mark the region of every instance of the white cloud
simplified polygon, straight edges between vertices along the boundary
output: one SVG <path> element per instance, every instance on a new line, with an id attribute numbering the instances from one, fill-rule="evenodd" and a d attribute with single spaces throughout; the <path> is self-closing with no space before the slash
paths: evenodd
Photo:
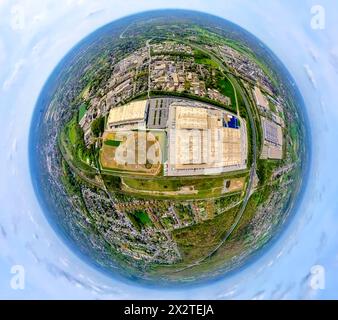
<path id="1" fill-rule="evenodd" d="M 46 12 L 42 12 L 34 16 L 32 20 L 34 24 L 35 23 L 39 23 L 46 19 Z"/>
<path id="2" fill-rule="evenodd" d="M 338 46 L 336 46 L 331 50 L 330 55 L 330 60 L 331 64 L 334 68 L 336 73 L 338 73 Z"/>
<path id="3" fill-rule="evenodd" d="M 309 47 L 309 52 L 314 62 L 318 62 L 319 57 L 319 53 L 315 47 Z"/>
<path id="4" fill-rule="evenodd" d="M 80 6 L 84 4 L 85 2 L 85 0 L 67 0 L 66 3 L 68 6 L 72 6 L 76 5 Z"/>
<path id="5" fill-rule="evenodd" d="M 11 7 L 11 20 L 10 24 L 12 29 L 16 31 L 17 30 L 23 30 L 25 27 L 26 21 L 25 12 L 25 8 L 20 4 L 16 4 Z"/>
<path id="6" fill-rule="evenodd" d="M 304 67 L 306 74 L 311 83 L 316 90 L 317 87 L 317 83 L 312 70 L 308 64 L 305 64 Z"/>
<path id="7" fill-rule="evenodd" d="M 2 65 L 5 61 L 7 57 L 6 50 L 5 51 L 5 46 L 2 39 L 0 37 L 0 65 Z"/>
<path id="8" fill-rule="evenodd" d="M 46 50 L 46 48 L 49 42 L 49 40 L 48 38 L 44 38 L 40 40 L 33 46 L 33 47 L 31 51 L 32 55 L 33 58 L 35 59 L 40 57 L 41 53 L 43 53 L 44 50 Z"/>
<path id="9" fill-rule="evenodd" d="M 3 90 L 8 90 L 16 80 L 18 76 L 18 75 L 22 69 L 25 64 L 25 60 L 23 59 L 21 59 L 14 65 L 12 73 L 10 75 L 5 81 L 3 85 Z"/>
<path id="10" fill-rule="evenodd" d="M 253 300 L 263 300 L 265 296 L 265 293 L 267 293 L 263 290 L 262 290 L 258 292 L 250 299 Z"/>

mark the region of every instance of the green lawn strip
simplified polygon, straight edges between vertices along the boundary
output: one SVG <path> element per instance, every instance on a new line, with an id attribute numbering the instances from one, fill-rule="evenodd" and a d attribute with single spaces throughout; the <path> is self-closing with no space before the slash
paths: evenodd
<path id="1" fill-rule="evenodd" d="M 84 174 L 96 174 L 95 163 L 95 152 L 94 147 L 86 148 L 83 137 L 83 132 L 81 128 L 78 124 L 76 120 L 76 114 L 66 125 L 64 129 L 60 132 L 59 141 L 60 146 L 65 153 L 64 155 L 67 161 L 71 161 L 74 166 Z"/>
<path id="2" fill-rule="evenodd" d="M 143 210 L 136 210 L 132 212 L 127 212 L 127 215 L 130 220 L 132 223 L 139 231 L 144 228 L 152 225 L 152 222 L 147 213 Z"/>
<path id="3" fill-rule="evenodd" d="M 273 104 L 269 99 L 269 107 L 270 109 L 273 113 L 277 113 L 277 110 L 275 104 L 274 106 L 274 102 Z"/>
<path id="4" fill-rule="evenodd" d="M 121 143 L 121 141 L 115 140 L 105 140 L 104 143 L 106 145 L 114 147 L 118 147 Z"/>
<path id="5" fill-rule="evenodd" d="M 220 198 L 223 194 L 224 181 L 228 179 L 222 177 L 212 178 L 206 177 L 203 179 L 198 178 L 196 179 L 184 179 L 180 178 L 167 180 L 166 178 L 153 180 L 147 179 L 127 178 L 123 178 L 123 182 L 129 187 L 135 190 L 125 190 L 125 192 L 131 194 L 147 196 L 162 199 L 168 199 L 175 198 L 183 200 L 214 198 Z M 192 188 L 185 193 L 177 193 L 184 188 L 188 188 Z M 234 194 L 239 192 L 234 192 L 226 194 L 226 196 Z M 240 175 L 244 177 L 247 175 Z M 172 195 L 168 192 L 174 193 Z"/>
<path id="6" fill-rule="evenodd" d="M 137 189 L 151 191 L 179 191 L 183 187 L 188 187 L 193 186 L 195 190 L 209 190 L 212 188 L 223 187 L 223 183 L 224 179 L 223 177 L 211 178 L 207 178 L 203 179 L 182 179 L 178 178 L 174 180 L 162 179 L 153 180 L 143 179 L 124 178 L 125 183 L 132 188 Z"/>
<path id="7" fill-rule="evenodd" d="M 234 106 L 234 110 L 238 110 L 237 109 L 236 99 L 234 89 L 229 79 L 225 77 L 226 78 L 220 78 L 217 83 L 219 91 L 224 95 L 230 98 L 232 106 Z"/>
<path id="8" fill-rule="evenodd" d="M 88 104 L 84 103 L 79 107 L 78 118 L 78 122 L 80 122 L 84 116 L 87 110 L 87 105 Z"/>
<path id="9" fill-rule="evenodd" d="M 68 133 L 68 137 L 70 142 L 71 142 L 72 146 L 75 146 L 76 143 L 78 138 L 78 132 L 76 127 L 76 123 L 73 119 L 66 128 L 66 129 Z"/>

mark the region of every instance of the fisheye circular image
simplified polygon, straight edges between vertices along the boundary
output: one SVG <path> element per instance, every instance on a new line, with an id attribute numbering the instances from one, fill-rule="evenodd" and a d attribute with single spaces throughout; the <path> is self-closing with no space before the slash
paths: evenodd
<path id="1" fill-rule="evenodd" d="M 107 273 L 136 281 L 158 285 L 208 281 L 227 274 L 249 263 L 283 228 L 292 214 L 300 192 L 306 159 L 306 133 L 302 114 L 304 106 L 298 90 L 291 76 L 275 55 L 256 37 L 229 21 L 203 13 L 179 10 L 160 10 L 133 15 L 108 24 L 86 37 L 67 54 L 52 73 L 41 92 L 32 121 L 30 140 L 31 175 L 37 196 L 49 222 L 69 246 L 84 259 Z"/>

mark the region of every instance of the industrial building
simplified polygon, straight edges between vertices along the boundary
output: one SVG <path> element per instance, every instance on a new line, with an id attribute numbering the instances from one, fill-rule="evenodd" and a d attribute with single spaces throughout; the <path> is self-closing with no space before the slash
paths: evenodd
<path id="1" fill-rule="evenodd" d="M 247 151 L 246 134 L 246 129 L 243 121 L 243 127 L 239 126 L 237 117 L 223 110 L 200 103 L 177 102 L 171 105 L 168 123 L 169 154 L 169 158 L 167 166 L 167 173 L 169 176 L 214 174 L 229 171 L 237 170 L 246 168 Z"/>
<path id="2" fill-rule="evenodd" d="M 261 119 L 263 131 L 263 136 L 264 142 L 261 157 L 263 159 L 283 159 L 283 134 L 281 126 L 263 117 Z"/>
<path id="3" fill-rule="evenodd" d="M 165 139 L 160 144 L 161 154 L 166 155 L 164 162 L 163 174 L 170 176 L 181 176 L 214 174 L 231 171 L 245 169 L 247 165 L 247 137 L 245 121 L 223 109 L 204 103 L 191 100 L 168 97 L 162 97 L 139 101 L 135 101 L 119 107 L 112 108 L 109 114 L 106 133 L 113 134 L 120 131 L 133 130 L 147 131 L 159 138 L 161 131 Z M 111 148 L 106 147 L 108 154 Z"/>
<path id="4" fill-rule="evenodd" d="M 167 123 L 169 111 L 169 107 L 170 105 L 173 101 L 173 99 L 169 98 L 157 98 L 155 99 L 149 99 L 148 115 L 147 120 L 147 128 L 152 129 L 164 129 L 167 127 Z"/>
<path id="5" fill-rule="evenodd" d="M 254 89 L 253 93 L 256 101 L 256 104 L 264 110 L 266 110 L 265 111 L 269 109 L 269 103 L 267 99 L 262 93 L 260 89 L 256 86 Z"/>
<path id="6" fill-rule="evenodd" d="M 111 108 L 108 119 L 107 126 L 110 129 L 121 127 L 125 129 L 140 128 L 145 128 L 146 124 L 145 121 L 148 103 L 147 100 L 142 100 L 138 101 L 134 101 L 122 106 Z"/>

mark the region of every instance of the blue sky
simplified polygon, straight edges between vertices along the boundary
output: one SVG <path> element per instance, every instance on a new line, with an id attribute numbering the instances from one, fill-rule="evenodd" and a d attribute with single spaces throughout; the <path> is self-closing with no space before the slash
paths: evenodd
<path id="1" fill-rule="evenodd" d="M 204 1 L 161 1 L 113 0 L 107 1 L 71 0 L 23 1 L 1 0 L 0 5 L 0 123 L 2 130 L 0 166 L 0 199 L 1 203 L 0 222 L 0 298 L 85 299 L 163 298 L 270 299 L 307 299 L 338 298 L 338 249 L 337 228 L 338 224 L 337 177 L 338 106 L 336 97 L 338 78 L 338 4 L 335 0 L 301 1 L 222 0 Z M 59 239 L 46 220 L 38 204 L 31 185 L 28 163 L 28 137 L 30 122 L 35 103 L 41 89 L 47 78 L 61 58 L 80 40 L 95 29 L 117 18 L 141 11 L 168 7 L 193 9 L 215 14 L 238 24 L 257 36 L 271 48 L 291 72 L 305 100 L 310 124 L 313 154 L 309 179 L 302 204 L 293 221 L 277 242 L 262 258 L 242 271 L 216 283 L 197 288 L 169 290 L 152 289 L 135 286 L 104 276 L 83 262 Z M 25 269 L 25 289 L 17 290 L 11 289 L 10 282 L 12 276 L 10 272 L 12 265 L 22 265 Z M 313 29 L 311 25 L 311 8 L 315 5 L 321 5 L 326 12 L 324 29 Z M 325 279 L 324 289 L 315 290 L 311 284 L 312 279 L 311 269 L 315 264 L 323 267 Z"/>

